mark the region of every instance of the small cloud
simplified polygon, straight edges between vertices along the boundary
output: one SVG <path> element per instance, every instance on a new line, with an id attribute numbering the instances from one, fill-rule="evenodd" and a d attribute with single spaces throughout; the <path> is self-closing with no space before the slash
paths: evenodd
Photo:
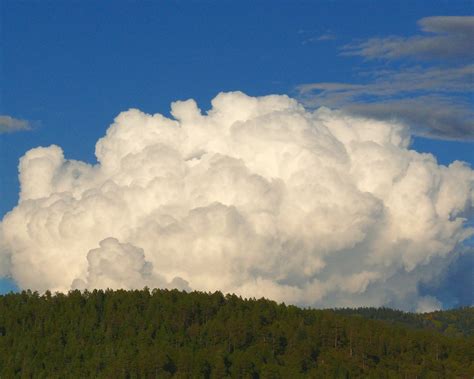
<path id="1" fill-rule="evenodd" d="M 390 60 L 406 57 L 411 57 L 421 59 L 468 59 L 474 57 L 474 50 L 471 43 L 474 39 L 474 16 L 439 16 L 437 17 L 428 17 L 420 19 L 417 23 L 425 34 L 421 34 L 408 37 L 391 36 L 383 38 L 371 38 L 360 43 L 351 44 L 344 47 L 342 55 L 361 56 L 370 59 L 386 59 Z"/>
<path id="2" fill-rule="evenodd" d="M 10 133 L 14 132 L 21 131 L 31 130 L 31 126 L 29 122 L 27 120 L 17 119 L 7 115 L 0 115 L 0 134 L 5 133 Z"/>
<path id="3" fill-rule="evenodd" d="M 326 33 L 316 38 L 317 41 L 336 40 L 336 36 L 334 34 L 330 33 Z"/>
<path id="4" fill-rule="evenodd" d="M 311 31 L 304 30 L 300 30 L 299 29 L 298 34 L 302 35 L 306 38 L 301 42 L 304 45 L 309 44 L 316 43 L 324 41 L 328 41 L 337 39 L 336 35 L 332 32 L 328 30 L 321 34 L 321 32 L 310 30 Z"/>
<path id="5" fill-rule="evenodd" d="M 424 313 L 433 312 L 441 309 L 442 308 L 442 304 L 435 298 L 430 296 L 425 296 L 418 301 L 416 312 L 420 313 Z"/>

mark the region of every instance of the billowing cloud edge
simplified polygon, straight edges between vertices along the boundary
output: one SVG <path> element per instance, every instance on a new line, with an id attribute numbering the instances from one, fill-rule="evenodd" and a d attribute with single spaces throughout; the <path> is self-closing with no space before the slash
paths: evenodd
<path id="1" fill-rule="evenodd" d="M 41 290 L 66 291 L 73 288 L 107 288 L 176 287 L 184 289 L 233 292 L 246 296 L 265 297 L 300 305 L 327 306 L 389 305 L 403 309 L 424 310 L 441 306 L 436 297 L 420 295 L 419 284 L 434 281 L 474 230 L 465 224 L 474 202 L 474 171 L 461 161 L 442 167 L 432 155 L 409 150 L 410 136 L 406 127 L 397 123 L 353 116 L 323 107 L 310 112 L 295 100 L 285 96 L 250 97 L 240 92 L 220 93 L 212 102 L 212 108 L 204 115 L 193 100 L 172 103 L 172 119 L 159 114 L 149 115 L 135 109 L 120 113 L 96 146 L 97 165 L 65 159 L 62 149 L 56 145 L 31 149 L 22 158 L 19 166 L 21 190 L 19 203 L 0 223 L 0 257 L 3 275 L 11 275 L 20 287 Z"/>

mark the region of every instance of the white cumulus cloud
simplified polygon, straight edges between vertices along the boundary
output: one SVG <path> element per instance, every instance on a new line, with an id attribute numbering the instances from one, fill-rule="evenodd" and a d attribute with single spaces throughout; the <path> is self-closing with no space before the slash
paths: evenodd
<path id="1" fill-rule="evenodd" d="M 150 115 L 134 109 L 121 113 L 96 145 L 97 165 L 66 159 L 58 146 L 41 147 L 27 151 L 19 165 L 21 190 L 19 203 L 0 223 L 0 250 L 1 274 L 12 276 L 20 287 L 41 290 L 66 291 L 72 288 L 107 288 L 174 287 L 199 290 L 233 292 L 246 296 L 264 296 L 291 303 L 318 306 L 388 305 L 417 310 L 435 307 L 439 300 L 420 296 L 417 285 L 434 279 L 440 273 L 440 262 L 449 261 L 463 241 L 474 233 L 465 222 L 474 202 L 474 171 L 459 161 L 447 166 L 438 165 L 433 156 L 410 150 L 407 130 L 400 124 L 357 117 L 323 108 L 310 112 L 288 96 L 250 97 L 240 92 L 220 93 L 212 102 L 212 108 L 204 115 L 193 100 L 172 103 L 172 120 L 159 114 Z"/>

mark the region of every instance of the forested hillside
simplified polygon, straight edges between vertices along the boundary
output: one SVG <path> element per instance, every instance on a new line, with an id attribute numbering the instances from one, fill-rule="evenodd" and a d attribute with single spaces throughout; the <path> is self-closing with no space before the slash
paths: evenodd
<path id="1" fill-rule="evenodd" d="M 474 337 L 452 337 L 424 329 L 420 330 L 329 310 L 308 310 L 264 300 L 244 300 L 234 295 L 213 294 L 146 289 L 141 291 L 100 291 L 86 292 L 72 291 L 68 295 L 47 293 L 43 296 L 29 292 L 0 296 L 0 378 L 20 377 L 75 378 L 89 377 L 118 378 L 226 378 L 299 378 L 473 378 L 474 371 Z"/>
<path id="2" fill-rule="evenodd" d="M 350 309 L 352 308 L 337 309 L 336 313 L 347 315 L 358 315 L 368 319 L 381 320 L 392 323 L 395 323 L 414 328 L 423 328 L 439 332 L 449 336 L 455 336 L 459 337 L 466 336 L 474 336 L 474 307 L 463 307 L 457 309 L 442 311 L 438 311 L 418 314 L 405 312 L 388 308 L 362 308 Z"/>

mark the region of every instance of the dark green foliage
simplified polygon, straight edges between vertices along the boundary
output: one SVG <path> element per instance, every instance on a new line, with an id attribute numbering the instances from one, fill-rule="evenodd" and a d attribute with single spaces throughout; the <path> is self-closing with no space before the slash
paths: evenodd
<path id="1" fill-rule="evenodd" d="M 288 306 L 262 299 L 244 300 L 234 295 L 210 294 L 195 292 L 189 294 L 175 290 L 145 290 L 139 291 L 100 291 L 86 292 L 72 291 L 68 295 L 47 293 L 43 296 L 30 292 L 0 296 L 0 378 L 75 378 L 92 377 L 115 378 L 304 378 L 471 378 L 474 374 L 474 337 L 446 336 L 426 330 L 418 330 L 401 325 L 349 315 L 349 311 L 311 310 Z M 453 320 L 453 315 L 436 314 L 435 320 Z M 470 319 L 461 325 L 472 323 L 472 309 L 464 309 Z"/>
<path id="2" fill-rule="evenodd" d="M 440 311 L 418 314 L 405 312 L 388 308 L 357 308 L 356 309 L 348 308 L 337 309 L 336 312 L 341 314 L 354 316 L 358 315 L 368 319 L 381 320 L 392 323 L 395 323 L 414 328 L 427 329 L 439 332 L 449 336 L 474 336 L 474 307 L 464 307 L 452 310 Z"/>

